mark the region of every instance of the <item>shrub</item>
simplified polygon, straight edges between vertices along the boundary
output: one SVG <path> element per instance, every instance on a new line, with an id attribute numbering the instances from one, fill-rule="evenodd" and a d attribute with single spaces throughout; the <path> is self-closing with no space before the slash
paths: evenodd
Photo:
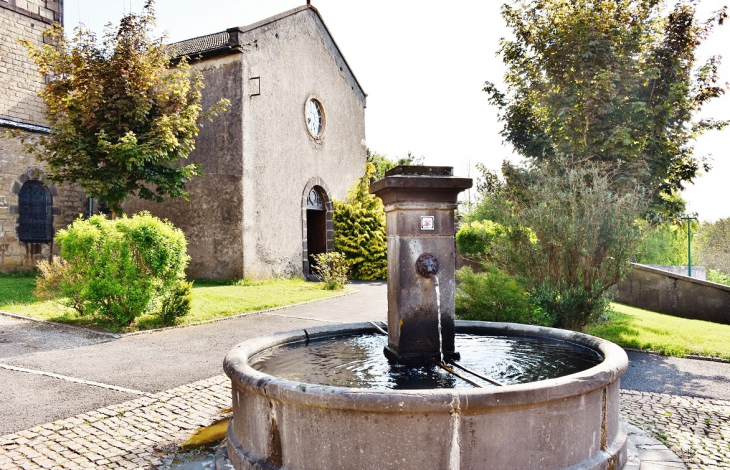
<path id="1" fill-rule="evenodd" d="M 478 220 L 462 225 L 456 235 L 456 239 L 457 247 L 462 255 L 478 258 L 484 257 L 491 248 L 492 244 L 504 237 L 505 231 L 503 226 L 490 220 Z"/>
<path id="2" fill-rule="evenodd" d="M 590 289 L 565 283 L 556 285 L 548 281 L 536 287 L 532 295 L 534 302 L 543 310 L 550 313 L 553 326 L 579 331 L 587 324 L 594 322 L 602 317 L 607 312 L 610 302 L 604 293 L 603 285 L 597 281 Z"/>
<path id="3" fill-rule="evenodd" d="M 173 324 L 177 318 L 187 315 L 190 311 L 192 303 L 192 290 L 193 282 L 189 282 L 184 280 L 178 280 L 168 291 L 162 298 L 160 309 L 159 316 L 163 324 Z"/>
<path id="4" fill-rule="evenodd" d="M 521 284 L 513 277 L 492 265 L 486 264 L 485 272 L 475 273 L 468 267 L 462 268 L 455 273 L 458 284 L 455 298 L 456 312 L 459 319 L 472 320 L 550 325 L 551 321 L 531 301 L 529 295 Z"/>
<path id="5" fill-rule="evenodd" d="M 623 278 L 630 268 L 630 260 L 641 240 L 641 231 L 637 220 L 646 210 L 647 192 L 622 167 L 607 163 L 595 163 L 557 158 L 552 161 L 526 167 L 502 166 L 506 182 L 494 184 L 481 204 L 489 203 L 500 212 L 494 214 L 504 229 L 504 236 L 495 238 L 484 258 L 506 272 L 523 280 L 533 298 L 556 322 L 555 326 L 579 330 L 586 324 L 603 313 L 606 302 L 604 295 L 609 288 Z"/>
<path id="6" fill-rule="evenodd" d="M 349 269 L 347 261 L 344 255 L 338 252 L 327 252 L 329 253 L 318 254 L 314 256 L 316 264 L 313 268 L 317 276 L 323 283 L 323 289 L 328 290 L 339 290 L 343 289 L 348 280 Z"/>
<path id="7" fill-rule="evenodd" d="M 46 290 L 43 295 L 63 296 L 72 299 L 73 306 L 80 314 L 98 317 L 118 326 L 128 326 L 137 317 L 147 311 L 153 310 L 159 301 L 172 301 L 173 305 L 165 305 L 158 313 L 167 318 L 180 316 L 189 310 L 189 302 L 185 303 L 185 288 L 179 284 L 184 280 L 184 270 L 189 260 L 184 234 L 167 221 L 162 221 L 145 212 L 130 217 L 125 217 L 110 220 L 98 215 L 87 220 L 79 219 L 67 229 L 59 231 L 56 238 L 63 260 L 56 260 L 48 266 L 43 266 L 39 284 Z"/>
<path id="8" fill-rule="evenodd" d="M 387 278 L 387 251 L 385 217 L 382 201 L 377 197 L 369 193 L 369 181 L 375 171 L 375 167 L 367 162 L 364 176 L 357 180 L 349 190 L 345 201 L 333 200 L 334 209 L 333 222 L 335 230 L 334 239 L 334 250 L 343 254 L 351 270 L 352 278 L 364 280 L 378 280 Z"/>
<path id="9" fill-rule="evenodd" d="M 84 315 L 84 304 L 79 287 L 80 277 L 78 273 L 72 274 L 70 265 L 58 256 L 54 256 L 50 261 L 43 260 L 38 263 L 39 275 L 36 280 L 36 286 L 33 293 L 39 300 L 56 300 L 66 307 L 73 308 L 80 315 Z"/>

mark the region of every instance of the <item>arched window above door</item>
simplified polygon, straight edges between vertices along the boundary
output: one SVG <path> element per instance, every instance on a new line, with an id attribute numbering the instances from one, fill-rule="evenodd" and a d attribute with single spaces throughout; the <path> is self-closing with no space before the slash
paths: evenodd
<path id="1" fill-rule="evenodd" d="M 53 205 L 53 198 L 48 187 L 38 180 L 29 180 L 24 183 L 18 194 L 18 209 L 19 213 L 18 224 L 18 238 L 21 242 L 36 243 L 47 243 L 52 241 L 54 233 L 53 228 L 53 217 L 52 213 Z"/>
<path id="2" fill-rule="evenodd" d="M 306 209 L 309 210 L 322 210 L 322 211 L 326 210 L 324 202 L 320 193 L 316 188 L 312 188 L 309 192 L 306 202 Z"/>

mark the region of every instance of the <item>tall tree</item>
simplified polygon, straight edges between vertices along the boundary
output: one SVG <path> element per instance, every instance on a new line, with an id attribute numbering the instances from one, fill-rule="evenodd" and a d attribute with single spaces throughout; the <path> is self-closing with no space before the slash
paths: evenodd
<path id="1" fill-rule="evenodd" d="M 513 32 L 513 39 L 502 39 L 500 52 L 507 69 L 505 76 L 506 90 L 502 91 L 488 81 L 484 89 L 490 96 L 490 102 L 498 107 L 504 124 L 502 135 L 522 155 L 536 161 L 565 157 L 575 160 L 610 161 L 644 169 L 638 176 L 659 206 L 667 206 L 660 194 L 671 195 L 696 177 L 701 168 L 709 170 L 709 163 L 693 155 L 692 141 L 705 130 L 723 128 L 729 122 L 710 119 L 693 120 L 702 106 L 725 92 L 725 87 L 719 86 L 717 72 L 720 57 L 713 57 L 694 71 L 696 49 L 716 24 L 722 24 L 727 15 L 724 7 L 705 23 L 697 20 L 693 2 L 682 0 L 665 16 L 663 2 L 656 0 L 518 0 L 502 6 L 502 15 Z"/>
<path id="2" fill-rule="evenodd" d="M 697 256 L 696 263 L 715 270 L 722 271 L 725 275 L 730 275 L 730 218 L 724 218 L 711 223 L 704 222 L 699 233 L 697 248 Z"/>
<path id="3" fill-rule="evenodd" d="M 116 29 L 108 24 L 101 40 L 87 29 L 77 28 L 72 38 L 66 38 L 61 27 L 57 25 L 44 32 L 52 43 L 41 47 L 25 42 L 41 74 L 50 78 L 41 94 L 46 104 L 46 117 L 51 127 L 51 134 L 42 138 L 38 158 L 47 163 L 51 181 L 60 182 L 79 182 L 88 195 L 102 199 L 113 212 L 122 212 L 121 204 L 132 195 L 161 203 L 163 196 L 186 197 L 185 183 L 201 172 L 197 164 L 179 164 L 194 148 L 200 122 L 225 110 L 229 100 L 222 100 L 205 113 L 201 106 L 202 74 L 190 67 L 184 58 L 171 69 L 171 58 L 163 38 L 154 38 L 152 34 L 155 23 L 154 0 L 147 0 L 141 14 L 132 13 L 124 17 Z"/>
<path id="4" fill-rule="evenodd" d="M 403 165 L 414 166 L 419 166 L 423 165 L 423 157 L 417 157 L 408 152 L 407 156 L 398 159 L 394 161 L 390 159 L 385 155 L 373 152 L 368 148 L 366 149 L 367 159 L 367 163 L 371 163 L 375 167 L 375 171 L 370 178 L 370 183 L 372 183 L 383 178 L 386 172 L 395 167 Z"/>

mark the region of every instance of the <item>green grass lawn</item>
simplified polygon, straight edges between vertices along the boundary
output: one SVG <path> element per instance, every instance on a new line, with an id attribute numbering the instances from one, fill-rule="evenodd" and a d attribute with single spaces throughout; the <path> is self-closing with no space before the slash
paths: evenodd
<path id="1" fill-rule="evenodd" d="M 586 328 L 586 333 L 610 340 L 624 347 L 654 351 L 670 356 L 684 357 L 688 354 L 717 357 L 730 362 L 730 326 L 705 321 L 685 319 L 613 303 L 613 310 L 606 321 L 591 325 Z"/>
<path id="2" fill-rule="evenodd" d="M 193 288 L 193 300 L 190 314 L 177 320 L 177 325 L 183 325 L 308 301 L 321 299 L 342 293 L 342 291 L 326 291 L 321 288 L 322 284 L 309 282 L 299 279 L 278 278 L 273 280 L 257 282 L 246 281 L 232 282 L 222 282 L 195 280 Z M 80 317 L 71 309 L 66 308 L 53 301 L 40 302 L 33 296 L 32 291 L 35 285 L 35 278 L 28 275 L 0 275 L 0 310 L 34 318 L 61 322 L 115 332 L 128 332 L 163 327 L 155 315 L 144 315 L 136 319 L 130 327 L 122 329 L 116 328 L 100 320 Z"/>

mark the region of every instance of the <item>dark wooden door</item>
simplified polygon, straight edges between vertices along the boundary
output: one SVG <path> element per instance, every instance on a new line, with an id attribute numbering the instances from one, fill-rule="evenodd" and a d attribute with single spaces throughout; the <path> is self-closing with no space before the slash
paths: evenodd
<path id="1" fill-rule="evenodd" d="M 326 253 L 326 211 L 320 210 L 307 210 L 307 246 L 310 270 L 310 274 L 314 274 L 313 266 L 315 266 L 314 255 Z"/>

